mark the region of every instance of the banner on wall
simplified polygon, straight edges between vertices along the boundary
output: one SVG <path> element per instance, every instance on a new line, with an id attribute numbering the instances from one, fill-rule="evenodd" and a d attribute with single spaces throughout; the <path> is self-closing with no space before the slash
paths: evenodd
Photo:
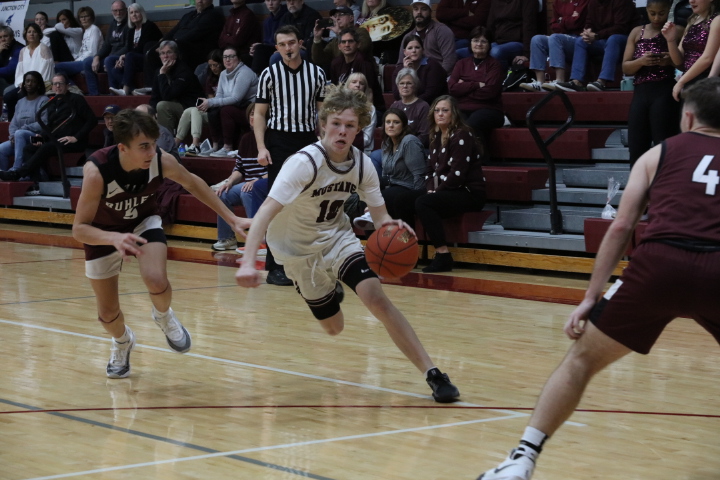
<path id="1" fill-rule="evenodd" d="M 0 25 L 10 26 L 13 30 L 16 40 L 22 41 L 22 32 L 24 28 L 24 23 L 29 0 L 0 0 Z"/>

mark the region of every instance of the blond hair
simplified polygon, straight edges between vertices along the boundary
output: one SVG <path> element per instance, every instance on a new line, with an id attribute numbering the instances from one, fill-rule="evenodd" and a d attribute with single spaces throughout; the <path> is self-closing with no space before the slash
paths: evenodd
<path id="1" fill-rule="evenodd" d="M 330 114 L 339 114 L 347 110 L 351 110 L 357 115 L 359 129 L 362 129 L 369 125 L 371 120 L 371 106 L 368 102 L 364 93 L 337 86 L 331 85 L 326 88 L 326 94 L 321 108 L 319 114 L 319 118 L 324 125 Z"/>

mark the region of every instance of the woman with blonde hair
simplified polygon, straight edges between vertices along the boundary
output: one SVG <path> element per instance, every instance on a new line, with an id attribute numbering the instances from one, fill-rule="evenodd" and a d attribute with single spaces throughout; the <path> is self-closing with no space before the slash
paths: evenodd
<path id="1" fill-rule="evenodd" d="M 364 94 L 371 107 L 370 116 L 371 114 L 371 120 L 369 124 L 363 128 L 354 144 L 366 154 L 370 155 L 374 147 L 374 131 L 377 120 L 377 111 L 373 103 L 373 96 L 372 89 L 369 88 L 367 79 L 364 74 L 356 72 L 349 75 L 347 80 L 344 85 L 348 89 L 361 92 Z"/>
<path id="2" fill-rule="evenodd" d="M 367 20 L 376 16 L 380 10 L 386 7 L 387 3 L 387 0 L 364 0 L 362 6 L 360 16 L 356 20 L 356 24 L 360 25 Z"/>

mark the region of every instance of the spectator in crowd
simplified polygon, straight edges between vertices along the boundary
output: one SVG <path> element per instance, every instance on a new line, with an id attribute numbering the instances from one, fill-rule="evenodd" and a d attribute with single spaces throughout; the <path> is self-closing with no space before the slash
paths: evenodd
<path id="1" fill-rule="evenodd" d="M 481 211 L 485 203 L 485 183 L 481 163 L 481 148 L 468 125 L 464 122 L 456 100 L 450 95 L 438 97 L 431 107 L 430 128 L 431 136 L 430 141 L 429 172 L 426 178 L 426 193 L 416 199 L 415 206 L 416 214 L 422 223 L 425 232 L 435 248 L 435 256 L 430 264 L 422 270 L 426 273 L 451 271 L 453 267 L 453 260 L 447 245 L 442 219 L 473 211 Z"/>
<path id="2" fill-rule="evenodd" d="M 245 133 L 241 138 L 237 154 L 235 167 L 228 178 L 218 186 L 216 192 L 224 204 L 230 209 L 240 205 L 244 206 L 247 218 L 253 218 L 262 202 L 257 203 L 253 197 L 253 188 L 256 182 L 262 178 L 267 177 L 267 166 L 260 165 L 257 160 L 257 145 L 253 131 Z M 232 228 L 218 215 L 218 240 L 211 248 L 216 251 L 233 250 L 237 249 L 237 241 Z M 255 103 L 251 103 L 246 109 L 246 113 L 250 126 L 254 127 L 254 115 Z M 267 254 L 266 246 L 264 246 L 265 251 L 259 254 Z"/>
<path id="3" fill-rule="evenodd" d="M 25 73 L 21 88 L 25 95 L 17 102 L 16 112 L 9 126 L 9 140 L 0 144 L 0 170 L 16 170 L 22 166 L 24 148 L 30 143 L 30 139 L 36 134 L 41 132 L 41 128 L 36 119 L 36 114 L 47 101 L 43 79 L 39 72 L 32 71 Z M 42 120 L 47 123 L 47 113 L 43 111 Z M 14 160 L 11 167 L 11 159 L 14 155 Z"/>
<path id="4" fill-rule="evenodd" d="M 398 63 L 401 64 L 406 52 L 405 53 L 406 40 L 415 37 L 420 38 L 427 57 L 440 63 L 444 69 L 447 76 L 452 70 L 457 58 L 455 46 L 454 35 L 451 29 L 444 24 L 432 19 L 432 12 L 430 0 L 414 0 L 412 4 L 413 15 L 415 22 L 415 28 L 403 37 Z"/>
<path id="5" fill-rule="evenodd" d="M 429 104 L 424 100 L 417 97 L 417 90 L 420 83 L 419 77 L 414 69 L 410 68 L 404 68 L 399 71 L 395 77 L 395 82 L 401 99 L 392 103 L 391 108 L 395 108 L 403 111 L 408 120 L 409 132 L 420 140 L 424 147 L 427 148 L 429 139 L 429 129 L 428 122 Z"/>
<path id="6" fill-rule="evenodd" d="M 342 50 L 339 37 L 342 32 L 353 26 L 353 12 L 347 7 L 339 7 L 329 11 L 335 25 L 329 29 L 336 34 L 330 41 L 325 42 L 323 39 L 323 29 L 317 21 L 313 31 L 313 43 L 311 49 L 312 61 L 326 71 L 330 71 L 330 64 L 337 58 L 341 56 Z M 373 60 L 372 50 L 372 41 L 369 34 L 366 29 L 362 28 L 352 29 L 355 33 L 352 42 L 347 42 L 344 44 L 353 43 L 353 49 L 355 52 L 359 51 L 363 59 Z"/>
<path id="7" fill-rule="evenodd" d="M 250 129 L 246 114 L 246 107 L 254 101 L 257 91 L 258 79 L 254 72 L 248 66 L 241 62 L 237 50 L 233 47 L 227 47 L 223 52 L 223 62 L 225 69 L 220 75 L 217 92 L 213 98 L 201 98 L 202 103 L 197 107 L 199 112 L 207 112 L 211 130 L 220 131 L 224 143 L 221 149 L 210 155 L 214 157 L 227 157 L 234 148 L 235 140 L 240 131 L 246 131 Z"/>
<path id="8" fill-rule="evenodd" d="M 470 32 L 477 26 L 486 26 L 490 7 L 491 0 L 440 0 L 436 12 L 437 19 L 447 25 L 453 32 L 455 39 L 455 46 L 458 51 L 458 55 L 468 56 L 461 52 L 469 47 Z"/>
<path id="9" fill-rule="evenodd" d="M 301 45 L 300 33 L 295 27 L 287 25 L 279 28 L 275 34 L 277 50 L 281 53 L 282 61 L 265 69 L 260 76 L 256 101 L 254 130 L 258 148 L 258 160 L 261 165 L 268 165 L 268 186 L 270 189 L 285 159 L 302 148 L 316 141 L 316 118 L 317 112 L 323 101 L 326 78 L 324 71 L 315 65 L 303 60 L 300 55 Z M 269 272 L 266 282 L 277 285 L 291 286 L 292 282 L 286 276 L 282 267 L 275 262 L 269 249 L 266 260 L 266 268 Z"/>
<path id="10" fill-rule="evenodd" d="M 160 135 L 156 142 L 157 146 L 163 150 L 174 155 L 175 157 L 179 159 L 179 155 L 174 142 L 174 135 L 165 127 L 159 124 L 158 125 Z M 149 115 L 157 121 L 157 114 L 155 109 L 148 104 L 141 104 L 134 109 Z"/>
<path id="11" fill-rule="evenodd" d="M 361 14 L 361 8 L 356 4 L 354 0 L 333 0 L 333 2 L 335 9 L 344 8 L 350 8 L 353 12 L 353 26 Z M 334 33 L 337 35 L 337 32 Z M 331 15 L 332 17 L 332 10 Z"/>
<path id="12" fill-rule="evenodd" d="M 3 101 L 6 105 L 8 110 L 8 119 L 12 120 L 15 111 L 15 107 L 19 99 L 25 96 L 25 91 L 21 88 L 24 82 L 24 74 L 33 71 L 39 72 L 43 79 L 46 91 L 51 88 L 50 83 L 53 73 L 53 61 L 52 54 L 49 48 L 40 42 L 43 36 L 40 26 L 32 23 L 25 27 L 23 35 L 26 43 L 25 47 L 21 49 L 17 66 L 15 72 L 15 84 L 6 88 L 3 93 Z"/>
<path id="13" fill-rule="evenodd" d="M 116 143 L 114 139 L 113 130 L 114 118 L 121 110 L 120 106 L 113 104 L 106 106 L 103 112 L 103 118 L 105 125 L 103 132 L 104 138 L 104 143 L 103 148 L 115 145 Z"/>
<path id="14" fill-rule="evenodd" d="M 46 133 L 35 135 L 40 141 L 26 146 L 23 153 L 24 159 L 22 166 L 15 170 L 0 172 L 0 180 L 7 181 L 16 181 L 22 178 L 36 175 L 44 166 L 49 158 L 56 156 L 58 146 L 63 153 L 77 153 L 86 151 L 89 132 L 97 125 L 97 118 L 83 96 L 68 91 L 69 81 L 66 75 L 61 72 L 52 77 L 52 83 L 55 96 L 47 104 L 47 124 L 49 131 L 53 132 L 53 137 L 49 137 Z M 71 121 L 67 121 L 74 110 L 75 114 Z"/>
<path id="15" fill-rule="evenodd" d="M 576 40 L 581 34 L 586 22 L 588 0 L 556 0 L 553 4 L 553 16 L 550 26 L 553 34 L 549 36 L 541 35 L 535 35 L 531 40 L 530 69 L 534 71 L 536 79 L 527 83 L 521 83 L 519 87 L 528 91 L 555 90 L 556 84 L 567 80 L 565 71 L 568 60 L 572 60 Z M 555 70 L 555 80 L 546 82 L 545 77 L 546 63 L 549 57 L 549 66 Z"/>
<path id="16" fill-rule="evenodd" d="M 423 42 L 419 36 L 411 35 L 403 38 L 402 49 L 402 61 L 396 67 L 392 77 L 397 78 L 398 73 L 405 68 L 410 68 L 416 71 L 420 81 L 417 90 L 417 96 L 430 104 L 439 96 L 447 93 L 448 89 L 447 82 L 447 75 L 441 63 L 425 55 Z M 396 100 L 400 100 L 400 94 L 398 90 L 397 83 L 393 87 L 393 93 Z"/>
<path id="17" fill-rule="evenodd" d="M 111 11 L 115 22 L 110 24 L 106 35 L 104 41 L 95 56 L 84 58 L 84 73 L 87 85 L 89 95 L 99 95 L 97 73 L 104 71 L 109 73 L 117 64 L 121 56 L 125 55 L 128 50 L 128 38 L 130 31 L 130 22 L 128 22 L 128 11 L 125 3 L 121 0 L 117 0 L 111 4 Z"/>
<path id="18" fill-rule="evenodd" d="M 253 57 L 252 66 L 253 71 L 259 74 L 268 66 L 271 55 L 275 52 L 275 41 L 274 37 L 275 31 L 279 28 L 281 20 L 288 11 L 286 6 L 281 4 L 281 0 L 265 0 L 264 3 L 268 9 L 269 13 L 263 24 L 263 32 L 262 43 L 256 43 L 251 46 L 249 54 Z"/>
<path id="19" fill-rule="evenodd" d="M 674 23 L 675 25 L 683 27 L 683 29 L 687 27 L 687 23 L 688 19 L 693 13 L 692 8 L 690 5 L 689 0 L 675 0 L 673 3 L 673 9 L 669 21 Z"/>
<path id="20" fill-rule="evenodd" d="M 615 79 L 616 70 L 622 59 L 622 55 L 626 45 L 629 33 L 635 25 L 636 15 L 635 7 L 632 0 L 590 0 L 588 4 L 588 11 L 586 24 L 580 36 L 575 41 L 571 73 L 569 82 L 557 82 L 555 87 L 567 91 L 605 91 L 606 83 Z M 603 55 L 602 66 L 598 79 L 584 86 L 588 57 L 593 55 Z"/>
<path id="21" fill-rule="evenodd" d="M 633 76 L 634 92 L 628 118 L 628 144 L 630 156 L 630 166 L 634 165 L 638 158 L 653 146 L 674 135 L 680 133 L 679 127 L 680 105 L 672 98 L 672 92 L 675 85 L 675 67 L 668 53 L 668 44 L 661 31 L 667 20 L 672 0 L 648 0 L 646 8 L 650 23 L 633 29 L 630 33 L 623 60 L 623 74 Z"/>
<path id="22" fill-rule="evenodd" d="M 51 47 L 51 43 L 50 39 L 48 35 L 56 30 L 50 27 L 49 26 L 49 19 L 47 13 L 43 11 L 38 11 L 35 15 L 34 19 L 34 23 L 38 25 L 40 29 L 43 34 L 42 42 L 49 48 Z"/>
<path id="23" fill-rule="evenodd" d="M 254 12 L 246 6 L 246 0 L 232 0 L 233 9 L 231 8 L 218 41 L 218 45 L 221 50 L 227 47 L 234 47 L 240 56 L 241 61 L 246 64 L 251 64 L 250 50 L 252 45 L 261 41 L 262 37 L 262 27 Z"/>
<path id="24" fill-rule="evenodd" d="M 281 26 L 293 26 L 298 29 L 302 43 L 301 55 L 304 60 L 310 60 L 310 56 L 306 49 L 311 45 L 314 37 L 314 29 L 317 22 L 322 18 L 319 12 L 305 4 L 303 0 L 286 0 L 286 4 L 288 11 L 283 17 L 280 22 Z M 270 66 L 280 61 L 280 54 L 276 52 L 270 57 Z"/>
<path id="25" fill-rule="evenodd" d="M 163 40 L 160 45 L 158 53 L 163 63 L 154 81 L 150 103 L 157 111 L 159 123 L 172 131 L 176 129 L 180 118 L 185 109 L 195 105 L 198 98 L 202 96 L 202 88 L 198 79 L 188 65 L 179 58 L 178 46 L 173 40 Z"/>
<path id="26" fill-rule="evenodd" d="M 380 86 L 376 64 L 372 57 L 366 57 L 363 53 L 359 51 L 359 47 L 363 29 L 358 29 L 351 27 L 341 31 L 337 37 L 341 54 L 332 61 L 329 71 L 329 78 L 332 83 L 338 85 L 345 83 L 353 73 L 362 73 L 365 77 L 372 94 L 369 98 L 377 110 L 385 110 L 382 87 Z"/>
<path id="27" fill-rule="evenodd" d="M 193 69 L 204 62 L 209 52 L 217 47 L 219 34 L 223 28 L 225 19 L 221 9 L 214 7 L 213 0 L 196 0 L 195 9 L 182 16 L 176 25 L 162 37 L 161 42 L 172 41 L 177 45 L 183 60 L 189 68 Z M 144 65 L 145 85 L 152 85 L 157 72 L 163 62 L 156 53 L 158 51 L 156 46 L 149 46 L 147 52 Z M 138 94 L 148 94 L 150 90 L 146 87 L 139 90 Z M 158 110 L 159 119 L 163 117 L 162 113 Z"/>
<path id="28" fill-rule="evenodd" d="M 487 151 L 489 137 L 492 129 L 503 127 L 504 117 L 502 99 L 502 84 L 505 73 L 501 66 L 499 61 L 489 55 L 490 47 L 490 41 L 485 27 L 477 27 L 471 34 L 471 49 L 473 57 L 460 60 L 456 65 L 448 83 L 450 94 L 457 100 L 458 106 L 467 124 L 481 141 L 485 152 Z"/>
<path id="29" fill-rule="evenodd" d="M 356 25 L 360 25 L 369 19 L 377 16 L 379 11 L 386 7 L 386 0 L 363 0 L 360 16 L 356 20 Z"/>
<path id="30" fill-rule="evenodd" d="M 155 23 L 148 20 L 144 7 L 137 3 L 132 3 L 128 9 L 128 19 L 125 52 L 114 63 L 106 61 L 106 69 L 109 81 L 109 90 L 114 94 L 123 96 L 128 95 L 134 90 L 136 73 L 143 71 L 146 51 L 150 47 L 156 44 L 162 37 L 162 33 Z"/>
<path id="31" fill-rule="evenodd" d="M 517 64 L 521 63 L 527 66 L 529 62 L 531 41 L 537 30 L 537 23 L 538 3 L 531 0 L 492 0 L 487 22 L 488 33 L 494 40 L 491 47 L 490 55 L 499 61 L 506 72 L 510 64 Z"/>
<path id="32" fill-rule="evenodd" d="M 74 61 L 55 63 L 55 71 L 64 73 L 69 76 L 75 75 L 83 72 L 85 65 L 85 60 L 94 58 L 102 43 L 103 39 L 101 30 L 94 24 L 95 18 L 95 13 L 91 7 L 81 7 L 78 11 L 78 15 L 83 31 L 81 46 L 77 54 L 74 55 Z"/>
<path id="33" fill-rule="evenodd" d="M 354 144 L 357 148 L 369 156 L 374 148 L 374 130 L 377 123 L 377 110 L 372 104 L 373 93 L 368 84 L 367 77 L 362 73 L 356 72 L 349 75 L 344 84 L 346 88 L 363 93 L 363 94 L 371 106 L 370 111 L 370 123 L 362 129 L 356 136 Z"/>
<path id="34" fill-rule="evenodd" d="M 222 142 L 222 129 L 217 127 L 216 123 L 220 120 L 214 117 L 213 125 L 210 129 L 211 149 L 203 149 L 201 140 L 203 125 L 211 123 L 207 111 L 200 111 L 197 105 L 185 109 L 180 119 L 173 144 L 177 147 L 184 142 L 189 131 L 193 142 L 186 151 L 186 156 L 208 155 L 219 150 Z M 214 98 L 217 93 L 224 62 L 222 52 L 219 48 L 211 52 L 207 62 L 208 68 L 207 74 L 201 80 L 204 85 L 205 99 Z"/>
<path id="35" fill-rule="evenodd" d="M 382 162 L 381 191 L 390 217 L 400 219 L 410 226 L 415 226 L 415 200 L 426 193 L 425 184 L 425 175 L 428 169 L 428 164 L 425 151 L 419 139 L 410 133 L 410 129 L 407 117 L 403 111 L 395 108 L 390 108 L 385 113 L 383 121 Z"/>
<path id="36" fill-rule="evenodd" d="M 0 92 L 4 91 L 7 87 L 14 85 L 15 79 L 15 75 L 20 53 L 24 45 L 16 40 L 12 28 L 8 26 L 0 26 Z"/>
<path id="37" fill-rule="evenodd" d="M 42 31 L 48 39 L 50 48 L 55 62 L 72 62 L 79 51 L 82 43 L 83 35 L 83 29 L 71 10 L 63 9 L 56 14 L 57 23 L 54 28 L 46 28 Z"/>
<path id="38" fill-rule="evenodd" d="M 713 61 L 720 50 L 720 21 L 716 0 L 697 0 L 691 4 L 693 13 L 688 19 L 687 26 L 678 47 L 677 39 L 682 35 L 674 24 L 666 24 L 662 31 L 668 43 L 669 53 L 674 63 L 684 72 L 675 85 L 672 96 L 679 101 L 682 90 L 700 80 L 709 76 L 712 67 Z M 713 74 L 718 73 L 717 68 Z"/>

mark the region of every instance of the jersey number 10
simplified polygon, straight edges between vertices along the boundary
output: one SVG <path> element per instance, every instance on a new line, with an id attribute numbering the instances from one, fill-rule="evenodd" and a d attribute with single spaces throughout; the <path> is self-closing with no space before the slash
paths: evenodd
<path id="1" fill-rule="evenodd" d="M 701 160 L 693 173 L 692 181 L 698 183 L 705 183 L 706 187 L 705 194 L 713 196 L 716 192 L 716 188 L 720 181 L 717 170 L 707 170 L 710 164 L 715 157 L 711 155 L 706 155 Z"/>

